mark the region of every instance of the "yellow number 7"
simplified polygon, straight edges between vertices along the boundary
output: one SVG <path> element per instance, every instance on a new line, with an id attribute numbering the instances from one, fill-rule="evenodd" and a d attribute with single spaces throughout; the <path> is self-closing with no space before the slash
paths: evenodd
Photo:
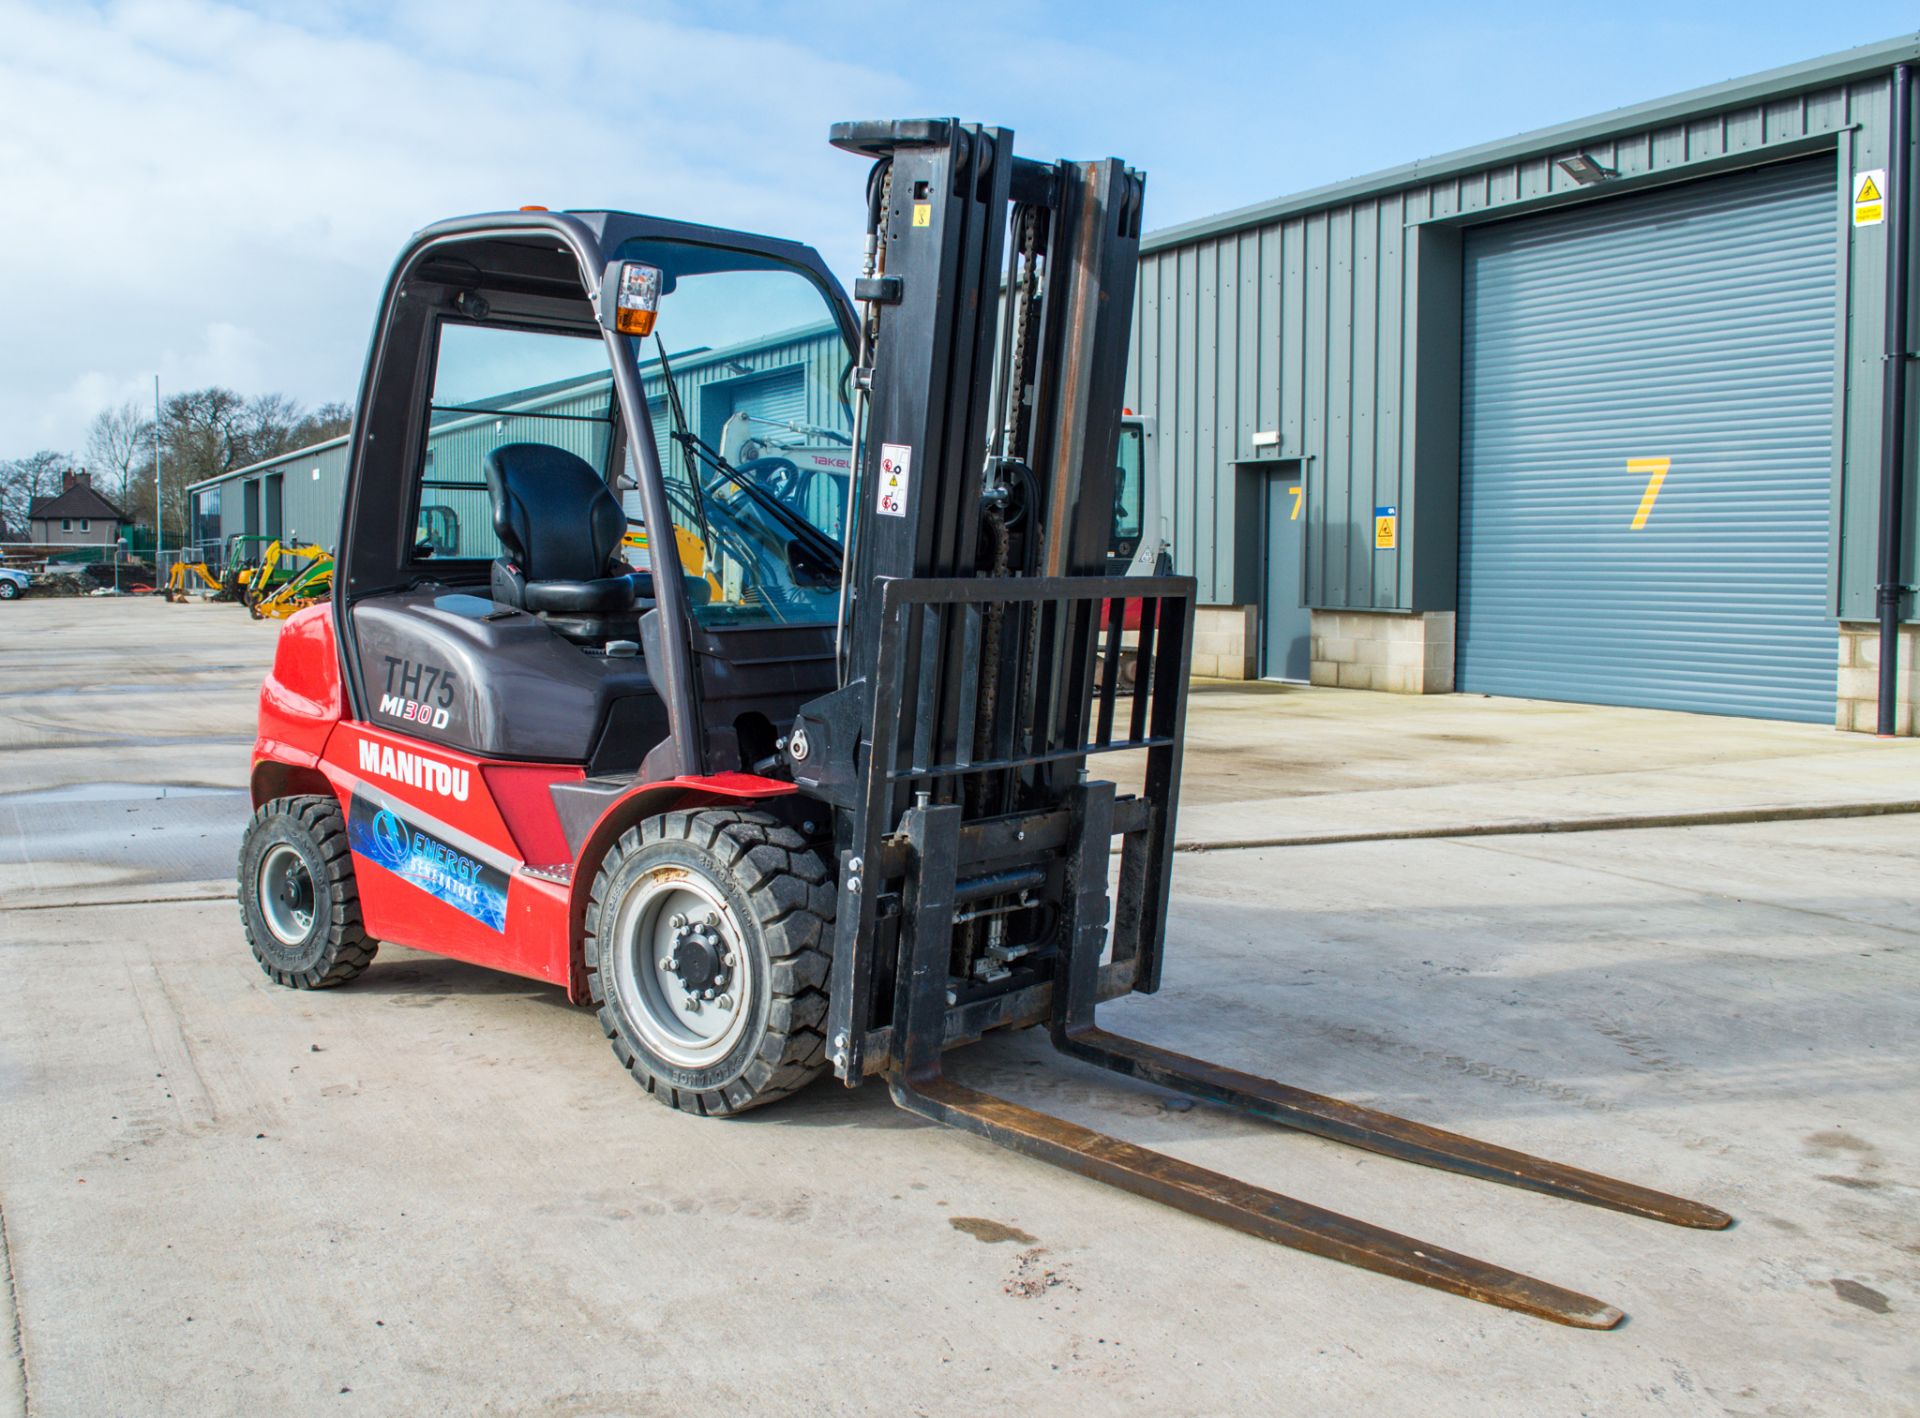
<path id="1" fill-rule="evenodd" d="M 1643 495 L 1631 524 L 1631 529 L 1639 530 L 1644 528 L 1660 492 L 1671 461 L 1668 457 L 1628 459 L 1627 470 L 1631 473 L 1646 473 L 1650 476 Z"/>
<path id="2" fill-rule="evenodd" d="M 1303 492 L 1303 484 L 1298 483 L 1291 485 L 1288 489 L 1292 502 L 1289 520 L 1298 520 L 1300 516 Z"/>

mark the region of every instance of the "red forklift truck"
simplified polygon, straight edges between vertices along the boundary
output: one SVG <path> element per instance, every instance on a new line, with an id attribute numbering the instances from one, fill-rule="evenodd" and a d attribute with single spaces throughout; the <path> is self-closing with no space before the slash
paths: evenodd
<path id="1" fill-rule="evenodd" d="M 269 977 L 295 989 L 346 984 L 390 941 L 557 985 L 597 1014 L 622 1066 L 668 1107 L 719 1117 L 782 1099 L 829 1071 L 850 1087 L 881 1076 L 902 1108 L 1272 1241 L 1570 1325 L 1606 1329 L 1623 1316 L 1604 1302 L 1321 1209 L 945 1080 L 942 1053 L 992 1030 L 1046 1024 L 1058 1050 L 1112 1071 L 1386 1155 L 1693 1228 L 1730 1224 L 1716 1209 L 1427 1127 L 1110 1034 L 1095 1023 L 1099 1002 L 1161 985 L 1195 588 L 1185 576 L 1112 574 L 1115 475 L 1144 180 L 1118 160 L 1043 163 L 1016 156 L 1011 131 L 945 119 L 837 125 L 833 143 L 868 160 L 866 265 L 850 302 L 814 250 L 789 241 L 621 212 L 517 211 L 446 220 L 414 236 L 387 282 L 358 403 L 332 601 L 288 620 L 263 689 L 238 892 L 248 942 Z M 809 475 L 772 440 L 725 456 L 727 420 L 776 403 L 813 449 L 846 447 L 851 484 Z M 1091 768 L 1109 754 L 1132 764 L 1140 788 L 1123 794 Z"/>

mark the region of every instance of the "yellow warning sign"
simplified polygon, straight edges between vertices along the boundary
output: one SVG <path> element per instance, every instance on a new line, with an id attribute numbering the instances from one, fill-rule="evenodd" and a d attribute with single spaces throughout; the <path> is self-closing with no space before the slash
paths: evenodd
<path id="1" fill-rule="evenodd" d="M 912 226 L 919 228 L 931 227 L 931 204 L 927 202 L 914 203 L 912 217 Z"/>
<path id="2" fill-rule="evenodd" d="M 1885 205 L 1886 174 L 1884 169 L 1872 169 L 1857 173 L 1852 200 L 1853 226 L 1859 227 L 1882 224 L 1885 218 Z"/>
<path id="3" fill-rule="evenodd" d="M 1398 511 L 1397 506 L 1375 506 L 1374 518 L 1375 550 L 1391 550 L 1397 548 L 1397 529 Z"/>

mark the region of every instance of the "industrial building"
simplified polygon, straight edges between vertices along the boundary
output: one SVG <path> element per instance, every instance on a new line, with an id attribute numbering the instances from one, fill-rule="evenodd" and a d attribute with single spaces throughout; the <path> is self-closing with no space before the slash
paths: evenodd
<path id="1" fill-rule="evenodd" d="M 1891 172 L 1896 67 L 1920 58 L 1918 37 L 1879 44 L 1374 174 L 1153 233 L 1144 240 L 1127 403 L 1155 422 L 1175 566 L 1201 584 L 1195 672 L 1416 693 L 1471 692 L 1875 727 L 1884 448 L 1896 443 L 1905 510 L 1896 522 L 1902 584 L 1916 578 L 1911 404 L 1887 440 L 1890 238 L 1909 229 L 1912 185 Z M 248 529 L 333 539 L 346 449 L 338 439 L 194 488 L 196 537 Z M 796 351 L 722 351 L 701 363 L 700 428 L 749 405 L 778 413 Z M 1910 594 L 1901 600 L 1898 732 L 1914 732 L 1916 634 Z M 606 398 L 605 383 L 541 397 Z"/>
<path id="2" fill-rule="evenodd" d="M 1155 419 L 1172 484 L 1174 560 L 1211 604 L 1197 644 L 1200 670 L 1406 692 L 1469 692 L 1873 726 L 1890 235 L 1911 228 L 1887 198 L 1895 67 L 1920 57 L 1920 39 L 1868 47 L 1397 168 L 1148 235 L 1144 243 L 1129 404 Z M 1915 628 L 1902 630 L 1900 732 L 1913 732 Z M 1914 583 L 1915 503 L 1907 466 L 1901 582 Z M 1914 439 L 1909 403 L 1900 447 Z"/>
<path id="3" fill-rule="evenodd" d="M 436 420 L 428 434 L 426 487 L 435 500 L 422 506 L 419 533 L 442 555 L 493 555 L 491 512 L 484 483 L 472 475 L 486 449 L 515 437 L 528 418 L 542 421 L 541 439 L 601 462 L 613 406 L 611 374 L 600 374 L 528 388 L 490 402 L 485 410 Z M 744 346 L 686 352 L 673 357 L 674 376 L 694 433 L 716 448 L 729 421 L 744 413 L 762 431 L 834 422 L 834 411 L 807 407 L 808 389 L 832 388 L 845 352 L 832 325 L 819 324 Z M 349 438 L 342 436 L 194 484 L 188 490 L 193 543 L 208 548 L 237 533 L 310 541 L 332 548 L 338 535 L 346 477 Z M 650 364 L 641 371 L 656 437 L 670 428 L 664 381 Z M 806 378 L 809 362 L 833 362 L 834 378 Z M 821 526 L 834 527 L 838 516 L 821 514 Z"/>

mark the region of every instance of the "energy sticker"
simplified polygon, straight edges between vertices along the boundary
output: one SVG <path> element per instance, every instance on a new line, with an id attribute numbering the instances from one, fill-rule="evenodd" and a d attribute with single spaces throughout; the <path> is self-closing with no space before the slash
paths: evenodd
<path id="1" fill-rule="evenodd" d="M 877 514 L 904 518 L 907 514 L 907 502 L 910 489 L 912 451 L 909 445 L 883 443 L 881 447 L 880 477 L 876 508 Z"/>
<path id="2" fill-rule="evenodd" d="M 397 812 L 356 792 L 349 801 L 348 839 L 350 850 L 497 932 L 504 932 L 509 879 L 504 871 L 471 855 Z"/>
<path id="3" fill-rule="evenodd" d="M 1857 173 L 1852 196 L 1852 222 L 1855 227 L 1883 224 L 1885 218 L 1887 177 L 1885 169 L 1870 169 Z"/>

